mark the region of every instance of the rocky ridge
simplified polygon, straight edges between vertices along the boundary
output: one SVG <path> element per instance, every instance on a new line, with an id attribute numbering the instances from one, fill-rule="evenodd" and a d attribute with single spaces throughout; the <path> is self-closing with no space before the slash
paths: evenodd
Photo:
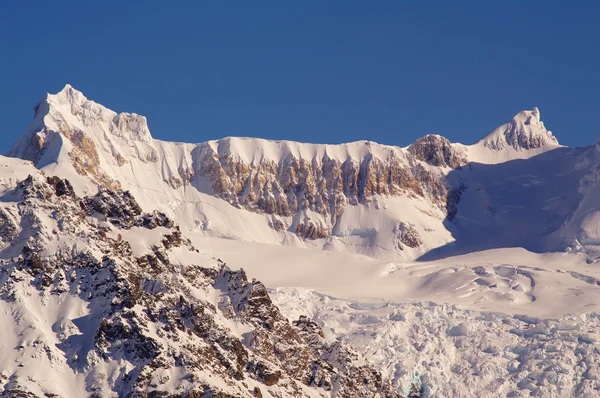
<path id="1" fill-rule="evenodd" d="M 345 344 L 325 341 L 318 326 L 307 328 L 302 320 L 291 324 L 272 302 L 263 284 L 247 278 L 243 270 L 233 271 L 221 262 L 198 253 L 169 218 L 160 212 L 144 213 L 130 193 L 103 189 L 94 196 L 79 198 L 73 192 L 68 181 L 35 173 L 15 185 L 6 184 L 0 211 L 1 250 L 0 279 L 0 300 L 8 312 L 0 317 L 8 329 L 15 328 L 14 336 L 8 335 L 9 347 L 2 346 L 3 358 L 0 376 L 0 397 L 82 397 L 315 397 L 319 396 L 400 397 L 390 382 Z M 140 239 L 148 243 L 141 253 L 137 243 Z M 187 260 L 171 260 L 182 256 Z"/>

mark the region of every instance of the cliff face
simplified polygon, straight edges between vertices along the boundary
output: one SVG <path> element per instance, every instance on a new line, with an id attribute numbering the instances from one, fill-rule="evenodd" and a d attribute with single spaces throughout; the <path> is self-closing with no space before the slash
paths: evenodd
<path id="1" fill-rule="evenodd" d="M 428 169 L 410 157 L 402 161 L 393 155 L 386 159 L 379 159 L 370 154 L 359 160 L 348 159 L 343 161 L 326 157 L 309 160 L 291 155 L 278 162 L 272 161 L 264 161 L 258 164 L 248 164 L 238 160 L 230 155 L 221 156 L 209 149 L 200 163 L 200 169 L 194 172 L 209 179 L 214 193 L 234 206 L 252 211 L 288 217 L 302 210 L 309 210 L 326 217 L 333 226 L 349 204 L 353 206 L 369 203 L 374 195 L 420 197 L 426 199 L 436 206 L 445 207 L 448 193 L 448 187 L 442 174 Z"/>

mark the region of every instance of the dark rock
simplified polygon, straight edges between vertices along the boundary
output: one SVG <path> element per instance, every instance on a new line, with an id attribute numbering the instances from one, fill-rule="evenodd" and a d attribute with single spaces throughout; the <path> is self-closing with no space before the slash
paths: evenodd
<path id="1" fill-rule="evenodd" d="M 330 237 L 330 234 L 328 228 L 324 226 L 318 226 L 311 222 L 306 223 L 308 224 L 302 223 L 298 224 L 294 232 L 297 235 L 303 239 L 308 240 L 313 240 Z"/>
<path id="2" fill-rule="evenodd" d="M 52 186 L 55 190 L 55 192 L 58 197 L 66 195 L 71 196 L 75 196 L 75 193 L 73 187 L 67 179 L 61 179 L 56 176 L 47 177 L 47 183 Z"/>
<path id="3" fill-rule="evenodd" d="M 263 383 L 267 386 L 271 386 L 276 384 L 281 379 L 282 375 L 280 370 L 273 370 L 265 363 L 261 361 L 256 361 L 252 360 L 248 365 L 246 370 L 250 373 L 254 374 L 257 378 L 257 380 Z"/>
<path id="4" fill-rule="evenodd" d="M 144 227 L 149 229 L 153 229 L 157 227 L 173 228 L 175 223 L 171 220 L 163 213 L 155 210 L 151 213 L 147 213 L 142 215 L 135 220 L 135 225 L 138 226 Z"/>
<path id="5" fill-rule="evenodd" d="M 399 222 L 394 228 L 393 232 L 396 236 L 397 243 L 399 248 L 402 249 L 402 244 L 411 248 L 415 248 L 421 245 L 423 241 L 420 235 L 413 224 L 409 223 Z"/>
<path id="6" fill-rule="evenodd" d="M 458 168 L 467 163 L 466 155 L 460 150 L 453 147 L 449 140 L 441 136 L 433 134 L 429 134 L 424 137 L 417 140 L 407 149 L 414 157 L 431 165 L 441 167 L 449 167 L 454 169 Z"/>
<path id="7" fill-rule="evenodd" d="M 449 221 L 453 221 L 457 215 L 458 209 L 458 205 L 460 201 L 462 193 L 468 188 L 462 181 L 458 188 L 451 188 L 448 192 L 446 203 L 446 212 L 447 216 L 446 217 Z"/>
<path id="8" fill-rule="evenodd" d="M 99 215 L 103 216 L 114 225 L 125 228 L 131 227 L 135 222 L 135 218 L 141 214 L 142 210 L 138 203 L 128 191 L 114 191 L 105 189 L 101 189 L 97 194 L 92 197 L 87 197 L 82 200 L 83 205 L 82 207 L 90 216 Z"/>

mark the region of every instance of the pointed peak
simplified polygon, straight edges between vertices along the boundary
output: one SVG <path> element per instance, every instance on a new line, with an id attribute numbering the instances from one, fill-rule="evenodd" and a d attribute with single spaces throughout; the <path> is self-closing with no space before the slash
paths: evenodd
<path id="1" fill-rule="evenodd" d="M 539 125 L 543 126 L 543 122 L 541 121 L 541 117 L 539 109 L 535 107 L 530 110 L 524 110 L 515 115 L 511 120 L 517 123 L 521 122 L 527 125 Z"/>
<path id="2" fill-rule="evenodd" d="M 530 110 L 524 110 L 518 113 L 508 122 L 500 126 L 483 138 L 478 142 L 489 149 L 498 150 L 503 150 L 508 148 L 512 148 L 516 150 L 525 150 L 559 146 L 557 139 L 553 136 L 551 131 L 547 130 L 541 119 L 539 108 L 535 107 Z"/>
<path id="3" fill-rule="evenodd" d="M 87 101 L 87 99 L 82 92 L 74 88 L 70 84 L 66 84 L 62 90 L 55 94 L 47 94 L 46 101 L 50 104 L 64 105 L 69 104 L 81 104 Z"/>
<path id="4" fill-rule="evenodd" d="M 72 84 L 71 86 L 68 82 L 60 92 L 68 91 L 69 90 L 73 89 Z"/>

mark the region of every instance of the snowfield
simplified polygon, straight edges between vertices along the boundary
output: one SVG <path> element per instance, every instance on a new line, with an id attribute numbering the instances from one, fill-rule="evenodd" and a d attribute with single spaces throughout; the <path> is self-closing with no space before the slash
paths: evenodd
<path id="1" fill-rule="evenodd" d="M 600 397 L 599 367 L 600 243 L 600 145 L 567 149 L 545 127 L 537 108 L 520 112 L 473 145 L 456 144 L 432 134 L 404 148 L 366 141 L 329 145 L 232 137 L 200 143 L 175 143 L 153 139 L 142 115 L 112 112 L 68 85 L 59 94 L 49 94 L 34 107 L 34 118 L 6 157 L 0 157 L 0 322 L 4 327 L 0 347 L 0 396 L 189 397 L 237 396 L 246 397 Z"/>

